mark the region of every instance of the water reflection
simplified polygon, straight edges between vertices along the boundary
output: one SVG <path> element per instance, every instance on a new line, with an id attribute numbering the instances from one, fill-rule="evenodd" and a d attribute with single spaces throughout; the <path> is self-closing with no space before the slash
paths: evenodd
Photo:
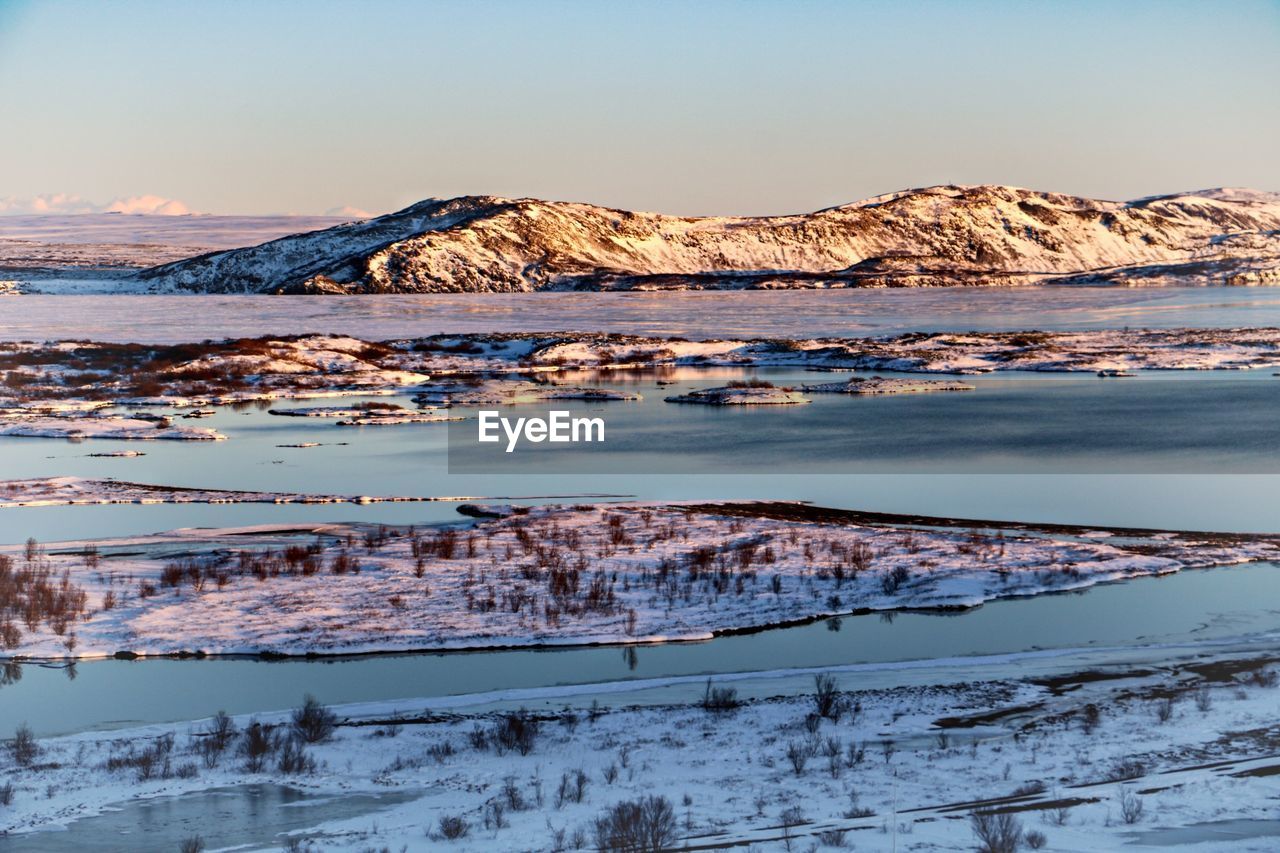
<path id="1" fill-rule="evenodd" d="M 12 660 L 0 660 L 0 687 L 17 683 L 21 680 L 23 672 L 23 667 L 20 662 Z"/>
<path id="2" fill-rule="evenodd" d="M 27 664 L 20 660 L 8 659 L 0 659 L 0 687 L 16 684 L 22 680 L 24 670 L 24 666 L 35 666 L 45 670 L 61 671 L 65 677 L 67 681 L 74 682 L 79 675 L 79 662 L 74 660 L 60 663 L 41 662 L 33 664 Z"/>

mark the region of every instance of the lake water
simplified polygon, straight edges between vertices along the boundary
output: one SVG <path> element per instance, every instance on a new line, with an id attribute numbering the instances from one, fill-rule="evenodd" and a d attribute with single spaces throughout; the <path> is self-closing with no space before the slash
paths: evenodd
<path id="1" fill-rule="evenodd" d="M 584 406 L 608 419 L 605 455 L 521 461 L 471 459 L 442 424 L 346 429 L 327 421 L 269 417 L 259 406 L 225 408 L 204 422 L 230 436 L 225 443 L 70 441 L 0 438 L 0 473 L 6 478 L 71 474 L 188 486 L 352 494 L 461 495 L 498 498 L 605 493 L 655 500 L 792 499 L 859 509 L 990 519 L 1265 532 L 1279 532 L 1280 387 L 1268 373 L 1179 374 L 1168 379 L 1097 380 L 1047 376 L 975 379 L 976 392 L 875 398 L 821 396 L 808 406 L 746 411 L 665 404 L 665 395 L 717 383 L 746 372 L 680 373 L 660 387 L 657 375 L 587 376 L 582 380 L 642 392 L 645 401 Z M 23 680 L 0 689 L 0 731 L 22 717 L 54 730 L 207 714 L 214 709 L 263 710 L 287 707 L 308 689 L 335 703 L 644 678 L 698 677 L 709 672 L 831 665 L 876 665 L 941 656 L 984 656 L 1052 649 L 1148 646 L 1155 636 L 1184 641 L 1212 608 L 1252 614 L 1220 636 L 1265 636 L 1276 575 L 1254 568 L 1196 575 L 1108 588 L 1084 596 L 992 605 L 961 617 L 902 615 L 892 624 L 861 616 L 834 633 L 822 625 L 699 644 L 642 649 L 626 657 L 617 649 L 501 653 L 490 657 L 427 656 L 284 664 L 220 661 L 89 662 L 77 667 L 77 679 L 28 665 Z M 447 332 L 577 328 L 686 336 L 868 334 L 920 329 L 1084 329 L 1123 326 L 1280 326 L 1280 291 L 1201 288 L 1022 288 L 966 290 L 311 298 L 247 297 L 21 297 L 0 301 L 0 339 L 76 337 L 155 342 L 302 330 L 344 332 L 375 338 Z M 453 503 L 369 505 L 201 505 L 52 507 L 0 511 L 0 542 L 48 541 L 141 534 L 177 527 L 360 521 L 442 523 L 458 520 Z M 1197 585 L 1208 585 L 1159 611 L 1152 624 L 1132 620 L 1133 606 L 1109 616 L 1103 601 Z M 778 382 L 827 381 L 837 375 L 762 370 L 752 372 Z M 175 699 L 150 713 L 137 700 L 158 695 L 161 683 Z M 138 458 L 92 458 L 89 452 L 142 449 Z M 278 446 L 310 441 L 323 443 L 308 450 Z M 1234 599 L 1211 605 L 1215 589 Z"/>
<path id="2" fill-rule="evenodd" d="M 317 332 L 343 333 L 373 339 L 465 332 L 585 330 L 697 338 L 775 336 L 798 337 L 887 334 L 909 331 L 984 330 L 1081 330 L 1130 327 L 1183 327 L 1280 326 L 1280 289 L 1268 288 L 1170 287 L 1036 287 L 741 292 L 460 294 L 328 297 L 287 296 L 28 296 L 0 299 L 0 340 L 85 339 L 146 342 L 197 341 L 212 338 Z"/>
<path id="3" fill-rule="evenodd" d="M 467 446 L 471 424 L 342 429 L 328 421 L 270 417 L 259 407 L 224 408 L 204 422 L 230 437 L 220 443 L 0 440 L 0 478 L 76 475 L 200 487 L 336 493 L 521 497 L 602 493 L 656 500 L 785 499 L 886 512 L 1095 525 L 1280 532 L 1280 385 L 1266 372 L 1097 381 L 1047 376 L 978 378 L 976 392 L 887 398 L 818 397 L 807 407 L 748 411 L 665 404 L 661 397 L 747 373 L 721 370 L 714 374 L 680 373 L 660 387 L 657 375 L 587 376 L 582 381 L 641 392 L 645 401 L 576 407 L 607 418 L 609 440 L 602 454 L 493 460 Z M 692 644 L 378 656 L 273 662 L 244 659 L 93 661 L 66 670 L 28 663 L 0 668 L 0 733 L 28 720 L 40 735 L 201 718 L 216 710 L 267 715 L 294 706 L 306 692 L 367 714 L 529 707 L 690 701 L 712 674 L 751 698 L 811 689 L 814 669 L 831 669 L 846 689 L 1056 674 L 1085 668 L 1159 664 L 1201 655 L 1274 651 L 1280 631 L 1280 566 L 1257 564 L 1107 585 L 1082 593 L 995 602 L 967 613 L 864 615 Z M 0 300 L 0 340 L 80 338 L 151 343 L 315 331 L 378 339 L 458 332 L 588 330 L 692 337 L 872 335 L 909 331 L 1280 326 L 1280 289 L 1031 287 L 1018 289 L 319 297 L 20 297 Z M 249 786 L 129 803 L 60 831 L 0 841 L 2 852 L 130 849 L 137 837 L 165 850 L 197 831 L 217 846 L 270 842 L 278 833 L 377 810 L 392 800 L 360 797 L 316 801 L 279 786 Z M 428 524 L 457 521 L 455 504 L 87 506 L 0 510 L 0 542 L 114 537 L 184 527 L 359 521 Z M 1213 826 L 1201 834 L 1135 838 L 1141 844 L 1266 835 L 1272 828 Z M 838 375 L 752 370 L 778 383 L 828 381 Z M 138 458 L 93 458 L 89 452 L 143 450 Z M 282 448 L 311 440 L 322 447 Z"/>
<path id="4" fill-rule="evenodd" d="M 846 689 L 1028 676 L 1119 663 L 1146 663 L 1199 651 L 1274 647 L 1280 612 L 1274 592 L 1280 585 L 1280 566 L 1256 563 L 1104 585 L 1082 592 L 997 601 L 964 612 L 869 614 L 699 642 L 625 648 L 599 647 L 384 655 L 262 662 L 251 659 L 96 661 L 80 663 L 73 672 L 26 663 L 0 690 L 0 732 L 27 721 L 41 734 L 202 718 L 222 708 L 233 714 L 275 711 L 295 706 L 308 691 L 327 703 L 380 703 L 388 714 L 459 708 L 449 697 L 472 693 L 462 706 L 474 709 L 520 706 L 556 710 L 566 704 L 692 701 L 701 694 L 707 675 L 733 679 L 742 696 L 767 696 L 812 689 L 812 668 L 833 669 Z"/>
<path id="5" fill-rule="evenodd" d="M 200 423 L 227 434 L 226 442 L 135 442 L 0 438 L 0 469 L 6 478 L 71 475 L 197 487 L 362 495 L 453 495 L 495 498 L 593 494 L 625 495 L 652 500 L 793 499 L 849 508 L 987 519 L 1280 533 L 1280 500 L 1280 386 L 1268 373 L 1190 374 L 1167 380 L 1040 377 L 1012 380 L 975 377 L 977 391 L 876 397 L 817 395 L 805 406 L 738 408 L 665 404 L 666 395 L 722 382 L 747 372 L 718 370 L 708 379 L 686 370 L 675 385 L 659 387 L 654 378 L 631 373 L 599 384 L 642 393 L 644 400 L 565 407 L 607 420 L 605 445 L 516 454 L 476 453 L 475 422 L 357 428 L 336 427 L 331 420 L 275 417 L 258 407 L 224 408 Z M 422 524 L 457 520 L 455 503 L 373 505 L 188 505 L 53 507 L 0 510 L 0 542 L 45 541 L 141 534 L 179 527 L 355 521 Z M 837 375 L 765 370 L 754 372 L 778 383 L 823 381 Z M 145 457 L 100 458 L 89 453 L 141 449 Z M 545 413 L 538 406 L 512 408 L 513 415 Z M 278 446 L 304 442 L 321 443 L 308 449 Z"/>

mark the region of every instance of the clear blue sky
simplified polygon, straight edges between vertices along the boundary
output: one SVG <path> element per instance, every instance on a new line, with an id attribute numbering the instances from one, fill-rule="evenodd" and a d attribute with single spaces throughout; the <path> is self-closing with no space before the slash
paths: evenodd
<path id="1" fill-rule="evenodd" d="M 343 204 L 382 212 L 424 197 L 479 193 L 541 196 L 687 214 L 796 212 L 926 184 L 996 182 L 1113 198 L 1220 185 L 1280 190 L 1280 7 L 1278 2 L 748 2 L 329 2 L 80 2 L 0 0 L 0 197 L 65 192 L 96 200 L 147 193 L 180 199 L 196 210 L 221 213 L 318 212 Z"/>

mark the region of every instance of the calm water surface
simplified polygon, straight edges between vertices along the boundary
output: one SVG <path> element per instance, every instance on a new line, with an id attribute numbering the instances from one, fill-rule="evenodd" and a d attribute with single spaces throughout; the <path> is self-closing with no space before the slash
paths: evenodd
<path id="1" fill-rule="evenodd" d="M 0 470 L 5 478 L 72 475 L 198 487 L 362 495 L 447 495 L 502 498 L 597 493 L 657 500 L 794 499 L 850 508 L 988 519 L 1263 532 L 1280 531 L 1280 384 L 1266 372 L 1191 375 L 1174 379 L 976 379 L 973 392 L 859 398 L 819 394 L 810 405 L 745 409 L 675 405 L 662 402 L 666 395 L 726 381 L 723 370 L 706 380 L 685 372 L 675 385 L 659 387 L 653 377 L 630 375 L 603 384 L 642 393 L 644 401 L 592 404 L 579 411 L 607 419 L 607 441 L 594 452 L 585 446 L 551 454 L 476 455 L 475 422 L 342 429 L 328 420 L 269 416 L 262 408 L 223 409 L 202 423 L 230 436 L 226 442 L 133 442 L 0 438 Z M 455 503 L 368 505 L 184 505 L 53 507 L 0 510 L 0 543 L 134 535 L 179 527 L 355 521 L 432 523 L 456 520 Z M 822 381 L 841 375 L 758 371 L 777 383 Z M 97 458 L 88 453 L 129 449 L 146 452 L 137 458 Z M 304 442 L 322 445 L 304 449 L 278 446 Z M 512 413 L 537 414 L 538 407 L 522 407 Z"/>
<path id="2" fill-rule="evenodd" d="M 1081 330 L 1126 327 L 1184 327 L 1280 326 L 1280 290 L 1269 288 L 1165 287 L 1153 288 L 1041 287 L 738 292 L 459 294 L 330 297 L 287 296 L 24 296 L 0 300 L 0 340 L 85 339 L 146 342 L 198 341 L 208 338 L 332 331 L 373 339 L 465 332 L 586 330 L 689 337 L 870 335 L 917 331 L 972 330 Z"/>
<path id="3" fill-rule="evenodd" d="M 266 662 L 249 659 L 104 661 L 82 662 L 71 672 L 26 663 L 0 687 L 0 732 L 27 721 L 41 734 L 201 718 L 221 708 L 235 714 L 289 709 L 308 691 L 328 703 L 386 703 L 386 713 L 451 708 L 442 697 L 494 692 L 467 705 L 560 708 L 567 702 L 587 704 L 598 695 L 604 703 L 691 701 L 699 695 L 707 674 L 742 678 L 734 684 L 743 696 L 765 696 L 812 689 L 812 668 L 849 667 L 839 678 L 847 689 L 918 683 L 947 683 L 984 678 L 1017 677 L 1107 663 L 1163 659 L 1172 645 L 1187 649 L 1218 645 L 1271 646 L 1280 627 L 1280 566 L 1256 563 L 1097 586 L 1084 592 L 993 602 L 965 612 L 854 616 L 704 642 L 637 647 L 585 647 L 543 650 L 435 653 Z M 625 681 L 623 692 L 601 692 L 590 684 Z M 747 675 L 772 670 L 768 678 Z"/>
<path id="4" fill-rule="evenodd" d="M 191 486 L 355 494 L 511 496 L 614 493 L 656 500 L 795 499 L 851 508 L 978 518 L 1221 530 L 1280 531 L 1280 384 L 1264 373 L 1177 376 L 1175 381 L 981 381 L 974 393 L 878 398 L 821 397 L 797 410 L 747 411 L 668 405 L 661 397 L 729 378 L 680 374 L 669 387 L 646 375 L 591 380 L 641 391 L 645 401 L 587 406 L 608 418 L 606 454 L 552 469 L 533 461 L 485 471 L 484 460 L 449 454 L 449 427 L 416 425 L 348 430 L 326 422 L 270 417 L 258 408 L 222 409 L 207 422 L 231 439 L 220 443 L 0 440 L 0 478 L 72 474 Z M 1153 659 L 1195 643 L 1274 644 L 1277 570 L 1268 565 L 1206 571 L 1098 588 L 1088 594 L 996 603 L 959 616 L 901 614 L 892 621 L 862 617 L 691 645 L 377 657 L 319 662 L 163 661 L 83 663 L 72 673 L 26 665 L 0 688 L 0 733 L 27 719 L 43 733 L 200 717 L 213 711 L 262 712 L 290 707 L 307 691 L 327 702 L 396 702 L 490 691 L 489 702 L 564 703 L 546 690 L 592 695 L 597 683 L 622 680 L 634 688 L 611 701 L 666 701 L 691 697 L 707 673 L 738 674 L 744 695 L 764 695 L 809 686 L 810 673 L 751 679 L 750 671 L 842 667 L 845 684 L 869 686 L 1017 674 L 1108 660 Z M 0 300 L 0 340 L 72 338 L 153 342 L 306 331 L 337 332 L 376 338 L 455 332 L 581 329 L 687 337 L 861 335 L 920 330 L 1090 329 L 1124 327 L 1280 326 L 1280 290 L 1202 288 L 1023 288 L 974 290 L 354 297 L 22 297 Z M 174 527 L 357 520 L 438 524 L 457 518 L 452 504 L 391 504 L 367 506 L 109 506 L 0 510 L 0 542 L 50 541 L 147 533 Z M 759 371 L 776 382 L 819 381 L 837 376 Z M 90 458 L 87 453 L 140 448 L 148 455 L 132 459 Z M 306 441 L 325 443 L 309 450 L 278 447 Z"/>

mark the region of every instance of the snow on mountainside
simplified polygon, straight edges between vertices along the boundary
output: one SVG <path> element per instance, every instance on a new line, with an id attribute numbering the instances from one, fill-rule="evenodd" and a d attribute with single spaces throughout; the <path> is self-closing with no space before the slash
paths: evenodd
<path id="1" fill-rule="evenodd" d="M 617 210 L 584 204 L 481 196 L 421 202 L 402 211 L 366 221 L 284 238 L 253 247 L 213 253 L 141 271 L 136 278 L 153 289 L 216 292 L 499 292 L 582 289 L 743 288 L 982 285 L 1063 282 L 1280 284 L 1280 195 L 1250 190 L 1220 189 L 1115 202 L 1001 186 L 940 186 L 894 193 L 809 214 L 771 217 L 682 217 Z"/>

